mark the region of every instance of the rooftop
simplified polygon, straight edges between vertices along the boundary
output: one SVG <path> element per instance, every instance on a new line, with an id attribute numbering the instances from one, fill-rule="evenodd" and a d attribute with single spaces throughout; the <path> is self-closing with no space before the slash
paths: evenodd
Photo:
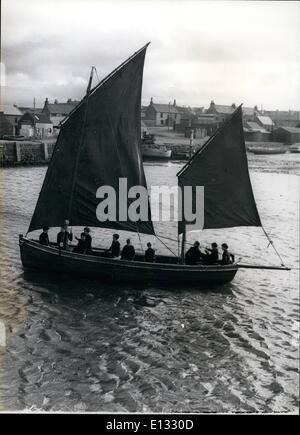
<path id="1" fill-rule="evenodd" d="M 169 113 L 175 113 L 175 114 L 179 113 L 179 112 L 176 107 L 170 104 L 165 104 L 155 103 L 151 103 L 153 104 L 149 104 L 158 112 Z"/>
<path id="2" fill-rule="evenodd" d="M 249 126 L 251 131 L 265 131 L 260 125 L 255 122 L 249 121 L 247 122 L 247 126 Z"/>
<path id="3" fill-rule="evenodd" d="M 52 123 L 47 114 L 43 113 L 38 113 L 40 114 L 35 114 L 34 116 L 36 124 L 37 123 L 45 123 L 52 124 Z"/>
<path id="4" fill-rule="evenodd" d="M 211 101 L 209 108 L 205 111 L 209 111 L 210 109 L 214 109 L 217 113 L 224 114 L 229 114 L 233 113 L 236 109 L 236 105 L 235 104 L 229 105 L 219 105 L 214 103 L 214 101 Z"/>
<path id="5" fill-rule="evenodd" d="M 52 123 L 47 113 L 38 113 L 34 114 L 34 113 L 30 111 L 26 111 L 28 112 L 25 112 L 20 120 L 21 124 L 24 119 L 24 121 L 29 118 L 33 122 L 37 123 L 52 124 Z"/>
<path id="6" fill-rule="evenodd" d="M 287 111 L 271 110 L 265 110 L 264 113 L 265 114 L 268 116 L 269 116 L 275 120 L 299 120 L 300 122 L 300 111 L 291 110 Z"/>
<path id="7" fill-rule="evenodd" d="M 300 128 L 296 127 L 292 127 L 283 126 L 279 127 L 278 127 L 277 131 L 279 129 L 282 129 L 290 133 L 300 133 Z"/>
<path id="8" fill-rule="evenodd" d="M 79 102 L 79 101 L 69 99 L 68 101 L 64 103 L 59 103 L 57 100 L 53 103 L 49 103 L 47 98 L 44 106 L 47 106 L 50 112 L 50 114 L 57 114 L 66 115 L 70 113 Z"/>
<path id="9" fill-rule="evenodd" d="M 268 116 L 259 116 L 261 115 L 257 116 L 257 119 L 264 125 L 272 126 L 273 124 L 273 123 L 272 119 Z"/>
<path id="10" fill-rule="evenodd" d="M 248 107 L 246 107 L 242 106 L 242 110 L 243 114 L 250 116 L 252 116 L 256 113 L 259 113 L 258 109 L 256 108 L 258 107 L 252 107 L 254 108 Z"/>
<path id="11" fill-rule="evenodd" d="M 17 106 L 13 105 L 0 104 L 0 112 L 2 112 L 6 115 L 18 116 L 22 116 L 24 114 L 19 109 Z"/>

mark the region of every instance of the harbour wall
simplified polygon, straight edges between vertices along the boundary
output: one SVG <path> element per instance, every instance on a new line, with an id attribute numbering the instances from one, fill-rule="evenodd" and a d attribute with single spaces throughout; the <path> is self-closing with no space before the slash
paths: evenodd
<path id="1" fill-rule="evenodd" d="M 55 142 L 27 141 L 22 141 L 0 140 L 0 166 L 4 167 L 8 166 L 29 165 L 46 164 L 48 163 L 52 155 L 55 144 Z"/>

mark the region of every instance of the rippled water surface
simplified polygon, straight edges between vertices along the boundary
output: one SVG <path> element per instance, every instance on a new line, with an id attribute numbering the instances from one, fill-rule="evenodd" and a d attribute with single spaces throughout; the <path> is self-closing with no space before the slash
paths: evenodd
<path id="1" fill-rule="evenodd" d="M 146 288 L 110 284 L 60 275 L 56 276 L 23 271 L 19 257 L 18 234 L 26 232 L 45 172 L 45 167 L 1 169 L 0 176 L 1 193 L 0 284 L 0 410 L 94 411 L 111 412 L 296 412 L 298 405 L 298 337 L 299 315 L 298 278 L 298 228 L 300 156 L 288 154 L 273 156 L 250 156 L 251 177 L 258 208 L 265 227 L 274 240 L 286 263 L 293 268 L 290 272 L 240 269 L 231 285 L 201 289 L 164 287 Z M 191 242 L 197 237 L 202 244 L 227 241 L 230 247 L 243 262 L 278 264 L 278 260 L 270 248 L 260 228 L 236 228 L 189 234 Z M 180 162 L 148 163 L 145 168 L 149 184 L 175 184 Z M 157 232 L 172 238 L 177 234 L 174 225 L 156 224 Z M 95 229 L 93 236 L 96 243 L 109 244 L 111 235 Z M 177 244 L 169 241 L 170 248 L 177 253 Z M 164 247 L 156 241 L 156 249 L 164 251 Z M 150 239 L 142 235 L 142 246 Z"/>

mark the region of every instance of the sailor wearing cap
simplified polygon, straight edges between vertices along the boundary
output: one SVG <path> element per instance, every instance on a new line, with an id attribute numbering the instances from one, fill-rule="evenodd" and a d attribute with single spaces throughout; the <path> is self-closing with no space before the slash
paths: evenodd
<path id="1" fill-rule="evenodd" d="M 119 234 L 113 234 L 113 239 L 112 243 L 110 247 L 106 252 L 106 254 L 108 257 L 115 258 L 120 256 L 120 244 L 118 240 L 119 238 Z"/>
<path id="2" fill-rule="evenodd" d="M 49 240 L 48 233 L 49 227 L 47 226 L 43 226 L 43 232 L 40 234 L 39 239 L 40 244 L 47 246 L 49 245 Z"/>

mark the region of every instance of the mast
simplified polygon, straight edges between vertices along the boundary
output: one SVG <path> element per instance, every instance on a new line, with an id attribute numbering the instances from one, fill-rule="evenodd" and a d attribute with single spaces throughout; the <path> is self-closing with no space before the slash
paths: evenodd
<path id="1" fill-rule="evenodd" d="M 75 186 L 77 174 L 79 159 L 80 153 L 83 146 L 84 140 L 85 128 L 87 116 L 88 104 L 91 88 L 93 76 L 94 68 L 96 67 L 92 66 L 86 93 L 85 100 L 85 107 L 83 120 L 81 134 L 80 141 L 79 145 L 77 149 L 76 159 L 73 173 L 72 182 L 71 192 L 69 200 L 68 213 L 67 219 L 68 218 L 69 220 L 71 213 Z"/>
<path id="2" fill-rule="evenodd" d="M 34 138 L 36 138 L 36 121 L 35 117 L 36 113 L 36 101 L 34 96 L 33 103 L 33 126 L 34 132 L 33 130 Z"/>
<path id="3" fill-rule="evenodd" d="M 181 256 L 180 261 L 181 259 L 181 264 L 184 264 L 185 262 L 185 254 L 186 238 L 186 224 L 184 223 L 182 236 L 181 247 Z"/>
<path id="4" fill-rule="evenodd" d="M 110 73 L 97 84 L 94 88 L 90 90 L 89 96 L 93 95 L 97 89 L 103 85 L 105 83 L 127 64 L 132 60 L 140 53 L 144 50 L 149 46 L 150 42 L 148 42 L 148 43 L 128 58 Z M 74 108 L 61 122 L 60 125 L 63 126 L 66 122 L 80 107 L 85 102 L 86 98 L 86 95 Z"/>

